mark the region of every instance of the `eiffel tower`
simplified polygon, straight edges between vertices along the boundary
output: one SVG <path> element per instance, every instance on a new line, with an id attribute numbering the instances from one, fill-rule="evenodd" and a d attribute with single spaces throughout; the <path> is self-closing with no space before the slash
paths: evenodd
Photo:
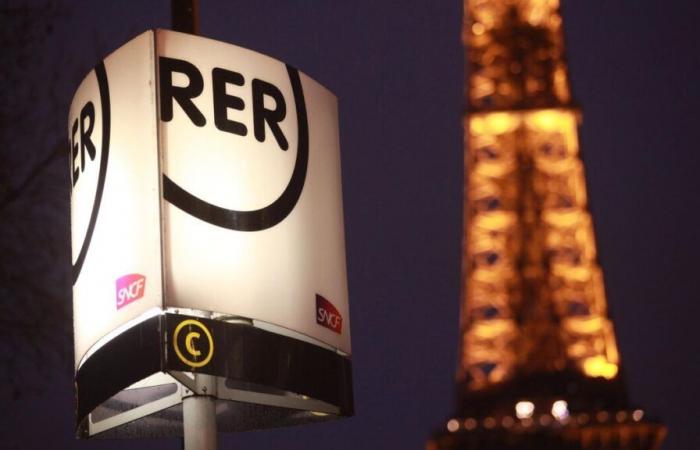
<path id="1" fill-rule="evenodd" d="M 465 168 L 461 341 L 457 378 L 457 411 L 426 445 L 428 450 L 467 449 L 571 450 L 658 449 L 666 431 L 664 425 L 650 420 L 642 409 L 632 407 L 627 399 L 612 323 L 608 316 L 602 271 L 598 264 L 591 216 L 588 211 L 583 164 L 579 156 L 577 129 L 581 113 L 571 96 L 558 0 L 464 0 L 463 38 L 467 78 L 465 89 L 467 113 L 464 119 Z"/>

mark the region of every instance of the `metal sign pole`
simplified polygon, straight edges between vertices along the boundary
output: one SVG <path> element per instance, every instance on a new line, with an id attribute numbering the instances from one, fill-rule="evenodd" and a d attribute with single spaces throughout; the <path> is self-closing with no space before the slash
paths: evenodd
<path id="1" fill-rule="evenodd" d="M 216 381 L 214 376 L 202 374 L 195 374 L 195 383 L 198 391 L 183 399 L 183 420 L 184 442 L 184 450 L 217 450 L 216 399 Z"/>
<path id="2" fill-rule="evenodd" d="M 193 396 L 183 399 L 183 412 L 184 450 L 217 450 L 216 414 L 215 411 L 215 399 L 207 396 Z"/>
<path id="3" fill-rule="evenodd" d="M 172 30 L 192 34 L 199 34 L 199 0 L 171 0 L 171 10 Z"/>

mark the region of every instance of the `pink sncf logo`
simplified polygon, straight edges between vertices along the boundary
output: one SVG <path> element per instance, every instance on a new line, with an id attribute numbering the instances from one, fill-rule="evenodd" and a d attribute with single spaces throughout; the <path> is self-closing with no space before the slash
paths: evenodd
<path id="1" fill-rule="evenodd" d="M 339 334 L 341 334 L 343 318 L 337 309 L 329 300 L 318 294 L 316 294 L 316 323 L 325 327 Z"/>
<path id="2" fill-rule="evenodd" d="M 116 304 L 117 310 L 122 308 L 130 303 L 140 299 L 144 296 L 145 290 L 146 277 L 139 274 L 128 274 L 121 277 L 116 280 Z"/>

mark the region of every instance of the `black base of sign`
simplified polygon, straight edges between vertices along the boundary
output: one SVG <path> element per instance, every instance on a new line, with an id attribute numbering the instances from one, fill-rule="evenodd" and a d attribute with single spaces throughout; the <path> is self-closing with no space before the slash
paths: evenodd
<path id="1" fill-rule="evenodd" d="M 79 428 L 85 433 L 87 417 L 101 405 L 107 405 L 125 388 L 155 373 L 172 371 L 208 374 L 222 379 L 226 388 L 261 393 L 270 396 L 306 398 L 337 408 L 339 416 L 353 415 L 351 364 L 350 359 L 335 352 L 310 343 L 264 330 L 245 323 L 208 319 L 177 314 L 164 314 L 146 320 L 132 327 L 111 340 L 93 353 L 80 367 L 76 375 L 77 401 L 77 420 Z M 298 414 L 299 410 L 282 407 L 229 402 L 232 420 L 237 422 L 221 428 L 233 431 L 287 425 L 330 418 L 325 415 Z M 179 420 L 181 408 L 177 405 L 169 414 L 159 414 Z M 123 425 L 133 434 L 139 423 Z M 257 414 L 239 414 L 245 409 Z M 180 430 L 179 424 L 170 429 Z"/>

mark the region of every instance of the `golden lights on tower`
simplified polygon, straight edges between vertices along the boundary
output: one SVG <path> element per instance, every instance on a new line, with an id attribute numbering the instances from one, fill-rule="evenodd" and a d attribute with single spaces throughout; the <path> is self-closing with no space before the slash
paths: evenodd
<path id="1" fill-rule="evenodd" d="M 571 102 L 557 0 L 466 0 L 464 32 L 469 78 L 467 97 L 470 112 L 464 120 L 466 155 L 465 219 L 463 264 L 462 353 L 459 379 L 474 391 L 507 380 L 519 372 L 554 371 L 572 367 L 589 377 L 615 378 L 619 362 L 612 325 L 607 315 L 602 273 L 598 264 L 592 222 L 587 206 L 584 172 L 578 145 L 578 112 Z"/>
<path id="2" fill-rule="evenodd" d="M 466 64 L 465 94 L 467 113 L 463 121 L 465 174 L 462 267 L 461 351 L 458 367 L 458 408 L 427 443 L 427 450 L 543 449 L 614 450 L 657 450 L 665 434 L 665 427 L 629 404 L 619 369 L 620 364 L 612 323 L 608 316 L 602 270 L 598 263 L 592 219 L 588 207 L 584 168 L 580 155 L 578 133 L 580 114 L 570 94 L 558 0 L 464 0 L 463 38 Z"/>

